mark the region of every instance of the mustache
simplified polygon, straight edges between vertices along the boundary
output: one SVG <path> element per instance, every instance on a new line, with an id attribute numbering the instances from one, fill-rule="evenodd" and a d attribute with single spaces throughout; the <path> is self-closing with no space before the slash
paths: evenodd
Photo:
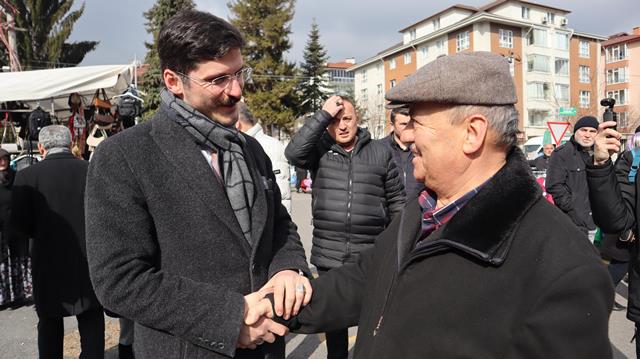
<path id="1" fill-rule="evenodd" d="M 223 99 L 220 101 L 220 105 L 227 106 L 231 106 L 236 104 L 237 103 L 241 100 L 241 97 L 231 96 L 227 96 L 227 98 Z"/>

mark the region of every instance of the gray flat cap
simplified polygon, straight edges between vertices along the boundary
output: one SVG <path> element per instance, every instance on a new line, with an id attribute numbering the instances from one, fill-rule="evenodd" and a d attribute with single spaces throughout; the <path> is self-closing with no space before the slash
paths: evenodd
<path id="1" fill-rule="evenodd" d="M 507 59 L 497 54 L 489 52 L 467 52 L 439 58 L 432 62 L 422 67 L 405 79 L 401 81 L 387 93 L 386 98 L 390 102 L 386 107 L 390 109 L 417 102 L 429 102 L 466 105 L 502 105 L 515 104 L 517 100 L 514 82 L 511 76 Z"/>

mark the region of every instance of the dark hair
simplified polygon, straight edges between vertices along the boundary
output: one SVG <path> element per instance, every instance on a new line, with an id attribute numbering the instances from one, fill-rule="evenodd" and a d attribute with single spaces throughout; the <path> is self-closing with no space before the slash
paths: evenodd
<path id="1" fill-rule="evenodd" d="M 401 108 L 396 108 L 391 110 L 390 117 L 390 122 L 393 124 L 395 121 L 396 115 L 399 114 L 407 116 L 409 116 L 409 108 L 407 107 L 399 107 Z"/>
<path id="2" fill-rule="evenodd" d="M 178 13 L 165 22 L 161 29 L 158 39 L 158 51 L 162 70 L 169 69 L 186 74 L 192 70 L 201 62 L 220 58 L 227 54 L 231 49 L 241 49 L 245 43 L 239 30 L 226 21 L 209 13 L 193 10 L 186 10 Z"/>
<path id="3" fill-rule="evenodd" d="M 237 107 L 238 105 L 238 119 L 242 122 L 249 125 L 253 126 L 257 123 L 254 117 L 250 111 L 247 105 L 243 102 L 238 102 Z"/>

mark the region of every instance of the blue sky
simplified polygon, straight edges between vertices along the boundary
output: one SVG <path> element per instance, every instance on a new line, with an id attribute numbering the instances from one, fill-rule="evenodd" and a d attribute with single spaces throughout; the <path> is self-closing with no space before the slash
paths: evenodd
<path id="1" fill-rule="evenodd" d="M 399 0 L 393 1 L 367 0 L 297 0 L 296 13 L 291 24 L 292 32 L 291 39 L 293 46 L 287 56 L 288 60 L 300 62 L 313 18 L 318 22 L 322 41 L 332 62 L 354 56 L 359 62 L 402 40 L 398 30 L 456 3 L 480 7 L 491 0 Z M 78 20 L 71 36 L 71 41 L 88 40 L 100 40 L 98 48 L 86 57 L 81 65 L 116 64 L 130 63 L 134 58 L 143 59 L 146 52 L 143 42 L 151 39 L 145 30 L 143 13 L 154 4 L 156 0 L 86 0 L 85 14 Z M 619 32 L 631 32 L 633 27 L 640 26 L 640 3 L 636 0 L 611 0 L 607 1 L 583 0 L 547 0 L 538 3 L 570 10 L 569 19 L 570 27 L 578 31 L 607 36 Z M 199 9 L 208 11 L 228 19 L 227 1 L 195 0 Z M 76 8 L 82 2 L 76 0 Z"/>

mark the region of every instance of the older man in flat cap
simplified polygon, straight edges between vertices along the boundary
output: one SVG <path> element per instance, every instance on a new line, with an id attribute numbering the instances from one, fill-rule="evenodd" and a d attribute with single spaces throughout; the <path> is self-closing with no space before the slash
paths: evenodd
<path id="1" fill-rule="evenodd" d="M 345 265 L 313 281 L 313 300 L 287 325 L 294 331 L 307 333 L 354 325 L 359 326 L 354 358 L 612 358 L 607 329 L 613 298 L 611 279 L 594 250 L 567 216 L 544 199 L 521 151 L 515 146 L 518 120 L 515 89 L 506 59 L 491 53 L 466 53 L 440 58 L 420 69 L 387 93 L 392 105 L 409 105 L 411 120 L 403 135 L 403 141 L 412 143 L 414 175 L 428 186 L 379 237 L 374 248 L 361 256 L 357 263 Z"/>

